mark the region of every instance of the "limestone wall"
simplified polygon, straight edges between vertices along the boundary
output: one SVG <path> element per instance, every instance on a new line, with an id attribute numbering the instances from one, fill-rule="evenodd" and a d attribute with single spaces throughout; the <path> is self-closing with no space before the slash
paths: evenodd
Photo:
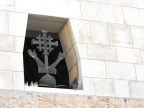
<path id="1" fill-rule="evenodd" d="M 101 96 L 115 97 L 134 98 L 144 98 L 144 54 L 144 1 L 142 0 L 1 0 L 0 3 L 0 89 L 18 90 L 25 91 L 26 89 L 24 85 L 23 62 L 23 56 L 22 54 L 26 28 L 28 18 L 28 14 L 32 14 L 49 16 L 65 18 L 69 19 L 66 24 L 62 29 L 64 33 L 60 30 L 59 34 L 67 35 L 66 30 L 68 30 L 69 36 L 67 39 L 64 35 L 63 39 L 63 43 L 64 42 L 70 39 L 71 45 L 68 41 L 66 49 L 63 47 L 68 53 L 66 60 L 69 70 L 71 76 L 79 76 L 80 82 L 83 86 L 83 90 L 79 91 L 84 95 Z M 71 82 L 75 77 L 71 77 Z"/>

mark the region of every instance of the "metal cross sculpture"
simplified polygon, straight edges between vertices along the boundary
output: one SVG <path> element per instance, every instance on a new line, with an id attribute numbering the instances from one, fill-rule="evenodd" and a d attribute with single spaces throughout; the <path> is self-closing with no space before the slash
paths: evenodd
<path id="1" fill-rule="evenodd" d="M 45 60 L 45 64 L 38 58 L 36 53 L 34 49 L 34 51 L 31 51 L 29 48 L 28 52 L 31 57 L 35 60 L 38 66 L 38 73 L 43 73 L 47 74 L 42 77 L 41 78 L 39 81 L 39 86 L 50 87 L 56 87 L 56 82 L 55 78 L 51 75 L 49 74 L 57 74 L 56 68 L 55 68 L 60 61 L 64 58 L 65 58 L 66 54 L 67 53 L 62 53 L 60 52 L 57 59 L 53 64 L 49 65 L 48 62 L 48 56 L 50 52 L 53 52 L 51 51 L 55 49 L 51 47 L 54 46 L 58 46 L 58 42 L 56 41 L 57 42 L 52 42 L 53 38 L 52 39 L 49 35 L 47 38 L 47 31 L 44 31 L 43 29 L 42 34 L 43 35 L 40 35 L 31 41 L 32 45 L 38 45 L 37 48 L 38 49 L 40 50 L 38 51 L 43 51 L 43 53 Z"/>
<path id="2" fill-rule="evenodd" d="M 32 42 L 33 45 L 38 45 L 37 48 L 38 49 L 40 50 L 38 51 L 42 51 L 43 49 L 43 54 L 45 58 L 45 64 L 48 68 L 49 64 L 48 63 L 48 58 L 49 52 L 53 52 L 51 51 L 55 49 L 51 47 L 54 46 L 58 46 L 58 41 L 54 42 L 52 42 L 50 41 L 54 39 L 49 36 L 47 37 L 46 33 L 48 32 L 43 30 L 43 32 L 42 30 L 43 36 L 39 35 L 39 36 L 35 38 L 38 40 L 33 39 Z"/>

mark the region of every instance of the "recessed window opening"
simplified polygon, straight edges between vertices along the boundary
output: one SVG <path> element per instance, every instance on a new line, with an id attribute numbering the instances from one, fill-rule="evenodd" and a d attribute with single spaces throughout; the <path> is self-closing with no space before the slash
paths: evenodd
<path id="1" fill-rule="evenodd" d="M 49 66 L 53 64 L 58 58 L 58 56 L 60 53 L 60 51 L 62 55 L 64 51 L 63 52 L 62 47 L 59 38 L 58 33 L 63 26 L 67 19 L 59 19 L 50 17 L 48 18 L 44 17 L 40 17 L 33 15 L 29 16 L 29 18 L 26 33 L 24 48 L 23 54 L 24 62 L 24 70 L 25 82 L 27 85 L 28 86 L 34 86 L 56 88 L 64 88 L 69 89 L 70 87 L 69 82 L 69 78 L 68 71 L 65 59 L 63 59 L 59 62 L 55 68 L 56 68 L 56 74 L 48 74 L 56 80 L 56 85 L 52 86 L 50 86 L 51 82 L 53 85 L 53 79 L 48 80 L 46 79 L 48 81 L 50 81 L 50 85 L 49 83 L 45 85 L 45 83 L 41 82 L 42 77 L 46 76 L 46 73 L 39 73 L 39 67 L 36 61 L 30 54 L 38 58 L 45 64 L 45 59 L 43 51 L 41 51 L 37 48 L 40 46 L 32 44 L 33 40 L 39 39 L 37 37 L 41 34 L 42 37 L 42 30 L 46 30 L 49 31 L 45 34 L 52 37 L 49 37 L 54 39 L 50 41 L 53 42 L 58 42 L 58 45 L 56 45 L 52 47 L 54 49 L 48 55 L 48 64 Z M 44 48 L 44 44 L 40 47 Z M 46 80 L 44 78 L 43 81 L 45 81 Z M 42 39 L 43 41 L 43 36 Z"/>

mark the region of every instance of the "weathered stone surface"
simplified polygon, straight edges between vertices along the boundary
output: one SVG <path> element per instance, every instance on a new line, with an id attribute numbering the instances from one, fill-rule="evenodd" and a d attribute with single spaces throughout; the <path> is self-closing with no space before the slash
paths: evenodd
<path id="1" fill-rule="evenodd" d="M 17 90 L 24 90 L 24 72 L 13 72 L 13 86 L 14 88 L 12 89 Z"/>
<path id="2" fill-rule="evenodd" d="M 23 55 L 19 53 L 4 52 L 0 52 L 0 69 L 3 70 L 18 71 L 23 71 Z"/>
<path id="3" fill-rule="evenodd" d="M 139 8 L 144 8 L 144 1 L 142 0 L 132 0 L 133 2 L 133 6 Z"/>
<path id="4" fill-rule="evenodd" d="M 15 52 L 18 52 L 23 53 L 24 48 L 24 44 L 25 38 L 23 37 L 15 37 Z"/>
<path id="5" fill-rule="evenodd" d="M 132 98 L 144 98 L 144 93 L 143 95 L 144 87 L 144 82 L 134 81 L 130 81 L 129 85 L 130 84 L 131 99 Z"/>
<path id="6" fill-rule="evenodd" d="M 91 77 L 83 77 L 83 83 L 84 95 L 95 95 L 94 81 L 95 80 Z"/>
<path id="7" fill-rule="evenodd" d="M 0 90 L 0 108 L 8 108 L 9 100 L 9 91 L 7 90 Z"/>
<path id="8" fill-rule="evenodd" d="M 118 79 L 132 80 L 136 80 L 136 76 L 135 71 L 134 64 L 123 63 L 113 62 L 105 62 L 106 64 L 106 68 L 107 78 Z"/>
<path id="9" fill-rule="evenodd" d="M 0 34 L 3 34 L 8 35 L 8 13 L 5 11 L 0 11 L 0 20 L 1 18 L 0 23 L 1 26 L 0 27 Z"/>
<path id="10" fill-rule="evenodd" d="M 90 30 L 90 26 L 89 21 L 82 20 L 70 19 L 70 22 L 71 32 L 73 36 L 74 42 L 90 43 L 92 43 L 91 33 Z"/>
<path id="11" fill-rule="evenodd" d="M 88 54 L 89 59 L 104 60 L 113 61 L 117 61 L 117 55 L 116 48 L 115 47 L 107 46 L 95 45 L 91 44 L 87 44 Z"/>
<path id="12" fill-rule="evenodd" d="M 110 4 L 117 5 L 126 6 L 130 6 L 130 7 L 133 5 L 132 2 L 133 4 L 132 0 L 127 1 L 129 0 L 108 0 L 109 5 Z"/>
<path id="13" fill-rule="evenodd" d="M 14 0 L 1 0 L 0 3 L 0 10 L 14 11 Z"/>
<path id="14" fill-rule="evenodd" d="M 80 7 L 79 0 L 60 0 L 62 1 L 56 0 L 45 0 L 41 1 L 37 0 L 30 0 L 32 1 L 26 0 L 15 0 L 15 11 L 18 12 L 28 13 L 37 14 L 51 16 L 61 17 L 72 18 L 79 18 L 77 19 L 81 18 Z"/>
<path id="15" fill-rule="evenodd" d="M 133 43 L 134 48 L 140 48 L 144 49 L 144 28 L 142 27 L 137 27 L 131 26 L 131 30 Z"/>
<path id="16" fill-rule="evenodd" d="M 95 90 L 96 96 L 115 96 L 115 94 L 114 83 L 112 79 L 102 79 L 94 78 Z"/>
<path id="17" fill-rule="evenodd" d="M 12 71 L 0 71 L 0 89 L 13 89 L 12 75 Z"/>
<path id="18" fill-rule="evenodd" d="M 142 9 L 131 8 L 127 7 L 123 7 L 124 15 L 125 23 L 129 25 L 142 26 L 144 26 L 144 19 L 143 21 L 144 17 L 144 10 Z"/>
<path id="19" fill-rule="evenodd" d="M 93 2 L 106 3 L 107 3 L 107 0 L 89 0 L 87 1 Z"/>
<path id="20" fill-rule="evenodd" d="M 132 47 L 132 43 L 130 30 L 129 26 L 125 25 L 113 24 L 108 24 L 109 35 L 110 39 L 110 45 L 116 46 L 127 47 Z"/>
<path id="21" fill-rule="evenodd" d="M 135 65 L 137 78 L 138 81 L 144 81 L 144 65 L 136 64 Z"/>
<path id="22" fill-rule="evenodd" d="M 93 44 L 110 45 L 109 44 L 109 40 L 108 31 L 107 27 L 108 28 L 106 23 L 97 22 L 91 21 L 90 23 L 92 36 L 92 40 Z"/>
<path id="23" fill-rule="evenodd" d="M 81 3 L 82 19 L 97 21 L 106 22 L 114 23 L 123 24 L 124 22 L 122 8 L 121 6 L 115 6 L 106 4 L 102 4 L 91 2 L 86 2 L 82 1 L 79 3 Z"/>
<path id="24" fill-rule="evenodd" d="M 89 77 L 93 77 L 106 78 L 105 66 L 104 61 L 90 60 L 86 59 L 82 59 L 80 60 L 81 64 L 81 69 L 82 73 L 81 71 L 82 75 L 82 76 Z"/>
<path id="25" fill-rule="evenodd" d="M 139 50 L 138 49 L 124 48 L 119 48 L 121 47 L 117 48 L 118 60 L 119 62 L 123 62 L 136 63 L 141 63 Z"/>
<path id="26" fill-rule="evenodd" d="M 9 51 L 13 52 L 14 50 L 14 37 L 12 36 L 0 35 L 0 51 Z"/>
<path id="27" fill-rule="evenodd" d="M 125 97 L 130 98 L 129 85 L 127 80 L 114 80 L 115 90 L 116 97 Z"/>
<path id="28" fill-rule="evenodd" d="M 9 24 L 9 35 L 23 36 L 24 38 L 26 31 L 28 17 L 28 14 L 24 13 L 10 12 L 8 12 Z"/>

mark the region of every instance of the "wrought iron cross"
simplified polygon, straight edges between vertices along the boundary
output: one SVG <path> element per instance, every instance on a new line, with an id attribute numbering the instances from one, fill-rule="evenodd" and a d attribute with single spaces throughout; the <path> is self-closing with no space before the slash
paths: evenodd
<path id="1" fill-rule="evenodd" d="M 50 37 L 52 36 L 48 36 L 47 38 L 47 31 L 43 30 L 42 33 L 42 35 L 37 35 L 39 36 L 35 38 L 38 40 L 33 39 L 32 42 L 33 45 L 38 45 L 37 48 L 38 49 L 40 50 L 38 51 L 42 51 L 43 49 L 43 53 L 45 58 L 45 64 L 48 68 L 49 65 L 48 62 L 48 58 L 49 52 L 53 52 L 51 51 L 55 49 L 51 47 L 54 46 L 58 46 L 58 41 L 52 42 L 53 38 Z"/>

